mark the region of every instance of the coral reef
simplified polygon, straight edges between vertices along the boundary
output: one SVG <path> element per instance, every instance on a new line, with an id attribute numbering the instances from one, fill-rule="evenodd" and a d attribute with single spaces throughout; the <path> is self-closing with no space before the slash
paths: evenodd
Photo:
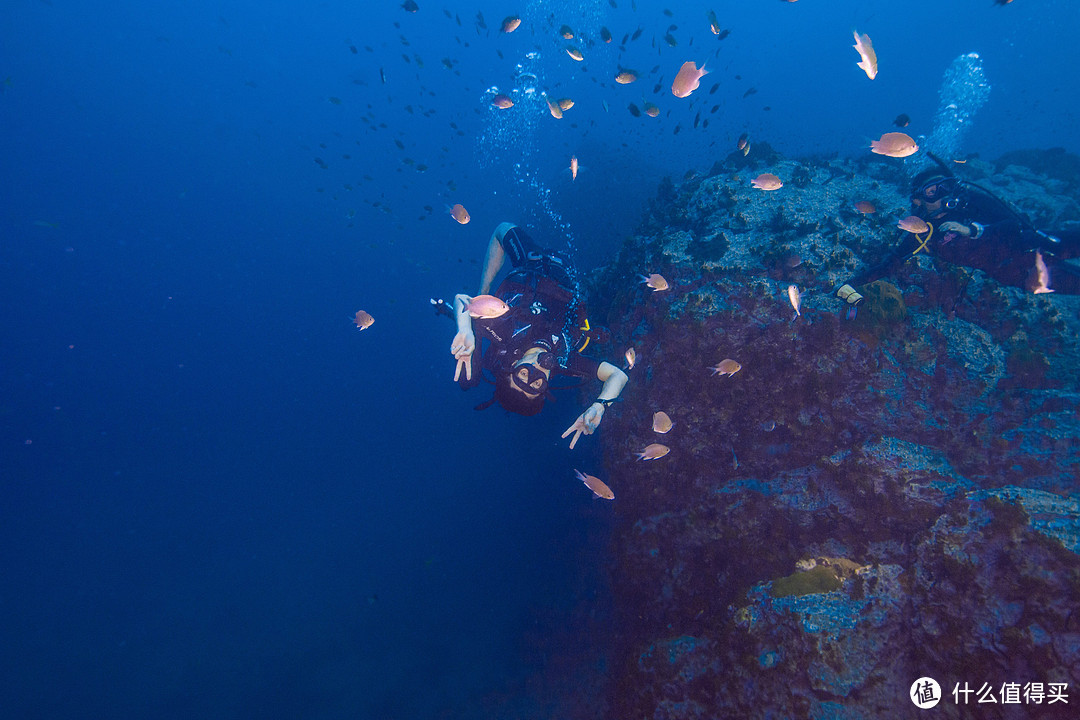
<path id="1" fill-rule="evenodd" d="M 1069 682 L 1070 704 L 1043 705 L 1037 717 L 1067 717 L 1080 699 L 1080 298 L 1026 294 L 975 271 L 917 255 L 892 278 L 872 285 L 855 321 L 831 290 L 886 250 L 907 207 L 900 164 L 873 160 L 789 160 L 770 154 L 766 165 L 740 156 L 703 175 L 663 184 L 638 230 L 612 264 L 593 275 L 591 307 L 626 345 L 608 348 L 610 356 L 634 345 L 638 360 L 620 407 L 604 419 L 604 452 L 618 511 L 611 552 L 618 628 L 611 717 L 873 718 L 914 716 L 908 689 L 922 675 L 937 678 L 947 697 L 936 710 L 942 718 L 967 716 L 948 694 L 956 683 Z M 1011 162 L 996 166 L 972 159 L 964 170 L 1043 221 L 1078 220 L 1075 201 L 1054 190 L 1064 184 Z M 676 427 L 664 438 L 672 453 L 654 463 L 635 463 L 632 453 L 650 440 L 652 412 L 667 411 Z M 980 705 L 979 718 L 1027 717 L 1025 706 Z M 778 175 L 786 185 L 773 193 L 753 189 L 749 179 L 763 170 Z M 666 293 L 647 292 L 633 277 L 659 271 L 672 285 Z M 733 376 L 711 377 L 707 368 L 724 358 L 735 358 L 743 368 Z M 802 314 L 796 319 L 786 291 L 793 283 L 803 291 Z M 866 215 L 852 208 L 860 199 L 873 201 L 878 212 Z"/>

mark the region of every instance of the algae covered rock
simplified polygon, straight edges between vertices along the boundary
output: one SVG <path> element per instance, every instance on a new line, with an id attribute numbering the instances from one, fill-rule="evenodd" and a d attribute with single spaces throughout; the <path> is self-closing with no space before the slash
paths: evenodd
<path id="1" fill-rule="evenodd" d="M 878 280 L 861 287 L 860 292 L 864 297 L 863 302 L 859 305 L 856 320 L 861 327 L 871 329 L 883 329 L 907 319 L 907 310 L 903 296 L 899 289 L 894 285 L 884 280 Z"/>
<path id="2" fill-rule="evenodd" d="M 771 594 L 776 598 L 828 592 L 838 589 L 842 583 L 840 578 L 832 568 L 822 565 L 818 565 L 809 570 L 800 571 L 772 582 Z"/>

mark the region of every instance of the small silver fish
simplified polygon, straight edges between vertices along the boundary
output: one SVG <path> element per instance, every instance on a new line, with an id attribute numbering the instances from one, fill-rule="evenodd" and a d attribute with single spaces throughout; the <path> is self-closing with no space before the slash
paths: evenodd
<path id="1" fill-rule="evenodd" d="M 801 294 L 796 285 L 793 284 L 788 286 L 787 293 L 790 301 L 795 313 L 793 320 L 801 316 Z"/>

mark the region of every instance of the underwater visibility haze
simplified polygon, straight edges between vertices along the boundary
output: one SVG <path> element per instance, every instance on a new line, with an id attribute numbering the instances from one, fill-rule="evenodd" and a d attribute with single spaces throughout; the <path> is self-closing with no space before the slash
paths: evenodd
<path id="1" fill-rule="evenodd" d="M 1080 301 L 1074 288 L 1080 239 L 1080 85 L 1071 69 L 1080 6 L 1071 0 L 885 0 L 318 2 L 227 0 L 173 4 L 13 0 L 0 30 L 0 334 L 0 716 L 16 718 L 867 718 L 912 716 L 934 693 L 944 717 L 1070 717 L 1080 699 Z M 591 334 L 583 353 L 622 368 L 630 379 L 593 434 L 563 438 L 602 386 L 557 387 L 541 414 L 528 418 L 485 403 L 490 385 L 464 394 L 454 385 L 453 324 L 431 302 L 477 292 L 489 239 L 503 221 L 573 259 Z M 999 225 L 974 211 L 985 200 L 1022 228 L 1022 274 L 1004 270 L 1014 257 L 984 259 Z M 947 216 L 932 214 L 939 187 L 951 190 Z M 911 203 L 913 177 L 932 177 Z"/>

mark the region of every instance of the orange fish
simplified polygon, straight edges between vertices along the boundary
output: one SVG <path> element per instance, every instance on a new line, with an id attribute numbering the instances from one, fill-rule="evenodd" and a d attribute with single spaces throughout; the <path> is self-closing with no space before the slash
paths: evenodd
<path id="1" fill-rule="evenodd" d="M 1051 293 L 1055 291 L 1049 287 L 1050 281 L 1050 273 L 1040 251 L 1036 250 L 1035 259 L 1035 265 L 1030 275 L 1028 284 L 1029 288 L 1034 294 Z"/>
<path id="2" fill-rule="evenodd" d="M 640 278 L 648 287 L 652 288 L 654 292 L 667 290 L 669 287 L 668 281 L 661 275 L 654 273 L 648 276 L 640 276 Z"/>
<path id="3" fill-rule="evenodd" d="M 726 375 L 731 376 L 738 372 L 742 367 L 740 363 L 732 359 L 729 358 L 722 360 L 718 365 L 708 368 L 713 371 L 713 375 L 719 375 L 722 377 Z"/>
<path id="4" fill-rule="evenodd" d="M 570 172 L 571 170 L 572 181 L 576 180 L 579 168 L 578 159 L 572 155 L 570 162 Z"/>
<path id="5" fill-rule="evenodd" d="M 870 146 L 873 153 L 884 155 L 889 157 L 900 158 L 908 157 L 918 151 L 919 147 L 910 136 L 899 132 L 889 132 L 883 134 L 879 140 L 872 141 Z"/>
<path id="6" fill-rule="evenodd" d="M 614 78 L 617 83 L 622 84 L 628 84 L 637 80 L 638 78 L 636 71 L 625 69 L 621 69 Z"/>
<path id="7" fill-rule="evenodd" d="M 569 98 L 562 98 L 557 100 L 557 104 L 558 104 L 561 110 L 566 111 L 572 108 L 575 104 L 573 100 Z"/>
<path id="8" fill-rule="evenodd" d="M 916 216 L 912 215 L 900 220 L 897 225 L 898 228 L 907 232 L 918 234 L 925 233 L 930 229 L 927 223 L 922 219 Z"/>
<path id="9" fill-rule="evenodd" d="M 545 100 L 549 108 L 550 113 L 554 118 L 558 119 L 562 119 L 563 115 L 563 111 L 562 110 L 557 103 L 553 102 L 545 96 Z"/>
<path id="10" fill-rule="evenodd" d="M 871 80 L 875 78 L 878 70 L 876 54 L 872 46 L 870 38 L 866 34 L 860 35 L 856 30 L 854 33 L 855 43 L 854 47 L 860 55 L 861 59 L 857 66 L 862 69 Z"/>
<path id="11" fill-rule="evenodd" d="M 502 21 L 501 32 L 506 33 L 512 33 L 521 25 L 521 17 L 514 15 L 512 15 L 507 17 Z"/>
<path id="12" fill-rule="evenodd" d="M 559 34 L 565 39 L 574 39 L 574 34 L 572 30 L 569 26 L 564 24 L 560 27 Z"/>
<path id="13" fill-rule="evenodd" d="M 863 200 L 854 203 L 854 207 L 859 213 L 866 214 L 871 214 L 877 211 L 873 203 Z"/>
<path id="14" fill-rule="evenodd" d="M 502 109 L 512 108 L 514 104 L 510 97 L 504 94 L 497 94 L 492 99 L 491 104 L 496 107 Z"/>
<path id="15" fill-rule="evenodd" d="M 693 61 L 688 61 L 684 63 L 674 79 L 671 90 L 676 97 L 684 98 L 688 96 L 699 87 L 701 78 L 710 71 L 705 70 L 704 65 L 699 70 Z"/>
<path id="16" fill-rule="evenodd" d="M 610 31 L 604 26 L 600 27 L 600 35 L 603 42 L 607 43 L 611 43 L 613 39 Z"/>
<path id="17" fill-rule="evenodd" d="M 751 180 L 752 187 L 766 191 L 774 191 L 783 187 L 783 183 L 776 175 L 769 173 L 764 173 Z"/>
<path id="18" fill-rule="evenodd" d="M 359 330 L 364 330 L 370 327 L 374 323 L 374 319 L 370 314 L 363 310 L 359 310 L 355 313 L 355 317 L 353 321 Z"/>
<path id="19" fill-rule="evenodd" d="M 509 306 L 500 298 L 490 295 L 480 295 L 472 298 L 463 308 L 463 311 L 468 313 L 472 318 L 481 319 L 491 319 L 500 317 L 509 311 Z"/>
<path id="20" fill-rule="evenodd" d="M 569 45 L 566 49 L 567 54 L 572 58 L 577 61 L 583 61 L 583 55 L 581 51 L 577 48 Z"/>
<path id="21" fill-rule="evenodd" d="M 469 223 L 471 218 L 467 210 L 460 204 L 455 204 L 449 211 L 451 215 L 458 223 L 463 225 Z"/>
<path id="22" fill-rule="evenodd" d="M 654 118 L 658 116 L 660 112 L 659 108 L 655 105 L 649 102 L 644 102 L 644 110 L 645 114 L 649 116 Z"/>
<path id="23" fill-rule="evenodd" d="M 632 347 L 627 349 L 625 353 L 625 357 L 627 362 L 627 369 L 633 369 L 636 362 L 636 354 L 635 349 Z"/>
<path id="24" fill-rule="evenodd" d="M 658 459 L 666 455 L 670 452 L 670 448 L 662 444 L 654 443 L 645 447 L 641 452 L 635 453 L 638 457 L 639 460 L 653 460 Z"/>
<path id="25" fill-rule="evenodd" d="M 658 411 L 654 413 L 652 427 L 655 433 L 666 434 L 672 429 L 673 423 L 668 415 L 662 411 Z"/>
<path id="26" fill-rule="evenodd" d="M 609 500 L 614 499 L 614 493 L 606 484 L 594 476 L 583 473 L 575 469 L 576 478 L 580 480 L 598 497 Z"/>

